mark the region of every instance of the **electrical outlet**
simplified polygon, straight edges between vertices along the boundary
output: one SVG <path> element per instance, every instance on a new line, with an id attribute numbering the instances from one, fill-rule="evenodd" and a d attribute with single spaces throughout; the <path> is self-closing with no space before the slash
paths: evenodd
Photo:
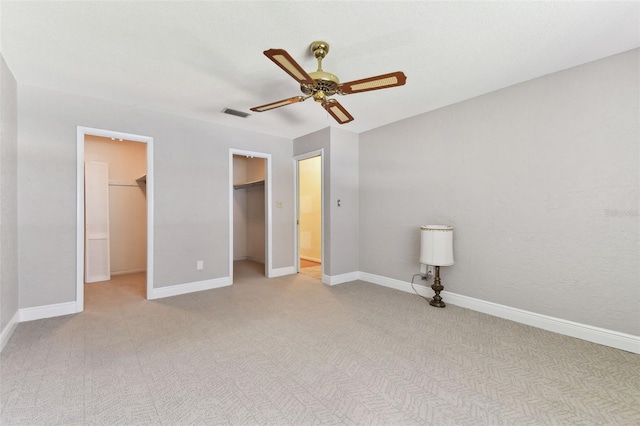
<path id="1" fill-rule="evenodd" d="M 203 270 L 204 266 L 204 264 L 203 260 L 198 260 L 196 263 L 196 270 Z"/>
<path id="2" fill-rule="evenodd" d="M 434 275 L 434 267 L 431 265 L 420 264 L 420 274 L 422 278 L 422 280 L 427 280 L 431 279 Z"/>

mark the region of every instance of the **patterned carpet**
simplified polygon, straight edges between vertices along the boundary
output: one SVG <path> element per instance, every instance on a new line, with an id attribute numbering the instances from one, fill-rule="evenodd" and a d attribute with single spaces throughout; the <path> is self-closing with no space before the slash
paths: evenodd
<path id="1" fill-rule="evenodd" d="M 19 324 L 0 357 L 1 425 L 135 425 L 235 424 L 240 425 L 376 424 L 405 425 L 637 425 L 640 418 L 640 359 L 638 355 L 559 335 L 450 305 L 444 309 L 432 308 L 420 297 L 360 281 L 329 287 L 303 274 L 267 279 L 259 266 L 246 261 L 236 263 L 234 286 L 153 301 L 143 300 L 144 276 L 123 277 L 113 282 L 86 285 L 85 313 Z"/>

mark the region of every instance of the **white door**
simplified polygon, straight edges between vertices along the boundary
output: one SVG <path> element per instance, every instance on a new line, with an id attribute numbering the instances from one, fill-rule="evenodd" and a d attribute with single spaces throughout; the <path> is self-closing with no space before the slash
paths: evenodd
<path id="1" fill-rule="evenodd" d="M 85 282 L 89 283 L 110 280 L 109 207 L 108 163 L 90 161 L 85 163 Z"/>

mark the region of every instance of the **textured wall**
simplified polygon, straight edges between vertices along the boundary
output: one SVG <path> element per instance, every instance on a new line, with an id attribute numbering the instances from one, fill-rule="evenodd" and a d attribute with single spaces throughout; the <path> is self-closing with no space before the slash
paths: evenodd
<path id="1" fill-rule="evenodd" d="M 0 333 L 4 330 L 18 310 L 19 304 L 18 256 L 17 195 L 17 84 L 2 55 L 0 55 L 0 196 Z"/>
<path id="2" fill-rule="evenodd" d="M 539 78 L 365 133 L 360 138 L 360 270 L 409 282 L 418 269 L 419 227 L 425 224 L 453 224 L 455 266 L 442 268 L 443 283 L 448 291 L 492 302 L 620 332 L 640 335 L 639 196 L 639 50 L 635 50 Z"/>
<path id="3" fill-rule="evenodd" d="M 154 245 L 154 288 L 229 276 L 229 148 L 271 153 L 273 165 L 273 198 L 291 207 L 292 199 L 291 140 L 241 131 L 195 120 L 168 115 L 105 101 L 77 96 L 29 86 L 19 86 L 19 105 L 18 148 L 19 232 L 21 308 L 75 301 L 76 204 L 76 125 L 154 137 L 154 184 L 155 188 Z M 293 209 L 284 208 L 273 211 L 273 233 L 279 236 L 273 242 L 273 268 L 291 267 L 293 257 Z M 204 260 L 204 271 L 195 270 L 196 260 Z"/>
<path id="4" fill-rule="evenodd" d="M 359 154 L 358 135 L 338 128 L 331 128 L 331 159 L 329 171 L 331 178 L 330 184 L 332 196 L 329 201 L 331 207 L 329 215 L 331 226 L 330 230 L 332 245 L 332 275 L 339 275 L 359 271 L 359 229 L 358 225 L 359 215 Z M 336 203 L 340 200 L 340 206 Z"/>

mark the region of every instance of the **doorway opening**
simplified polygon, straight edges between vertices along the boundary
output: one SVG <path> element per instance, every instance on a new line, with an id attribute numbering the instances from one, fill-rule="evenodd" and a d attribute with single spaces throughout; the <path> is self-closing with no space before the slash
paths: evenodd
<path id="1" fill-rule="evenodd" d="M 236 150 L 230 150 L 230 222 L 229 275 L 233 284 L 234 262 L 252 263 L 251 268 L 268 277 L 273 276 L 271 258 L 271 167 L 270 154 Z"/>
<path id="2" fill-rule="evenodd" d="M 296 250 L 297 272 L 301 273 L 322 281 L 324 268 L 323 255 L 323 173 L 323 163 L 322 150 L 296 157 L 296 208 L 297 214 L 296 223 L 297 227 L 296 238 Z"/>
<path id="3" fill-rule="evenodd" d="M 77 287 L 76 312 L 84 311 L 85 298 L 103 300 L 102 294 L 115 296 L 115 292 L 122 292 L 125 297 L 142 298 L 152 298 L 153 278 L 153 156 L 152 138 L 97 129 L 78 127 L 77 212 Z"/>

